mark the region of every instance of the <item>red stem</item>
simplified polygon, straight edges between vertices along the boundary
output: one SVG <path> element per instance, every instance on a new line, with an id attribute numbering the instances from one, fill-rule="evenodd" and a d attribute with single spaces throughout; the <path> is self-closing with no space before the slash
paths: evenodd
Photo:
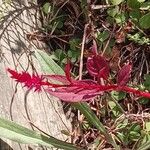
<path id="1" fill-rule="evenodd" d="M 132 93 L 139 96 L 143 97 L 150 98 L 150 93 L 148 92 L 140 91 L 130 87 L 124 86 L 122 87 L 118 87 L 118 89 L 116 90 L 120 91 L 124 91 L 130 93 Z"/>

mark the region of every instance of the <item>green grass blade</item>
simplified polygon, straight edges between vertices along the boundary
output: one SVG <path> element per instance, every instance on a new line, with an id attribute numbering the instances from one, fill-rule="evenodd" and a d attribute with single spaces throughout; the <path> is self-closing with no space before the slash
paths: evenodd
<path id="1" fill-rule="evenodd" d="M 79 110 L 81 111 L 81 112 L 86 118 L 89 122 L 90 123 L 96 127 L 106 138 L 107 141 L 111 144 L 112 144 L 115 149 L 115 150 L 119 150 L 120 149 L 119 147 L 115 142 L 112 137 L 107 131 L 103 125 L 99 120 L 95 114 L 93 112 L 86 102 L 82 103 L 84 102 L 80 103 L 73 103 L 73 106 Z"/>
<path id="2" fill-rule="evenodd" d="M 150 141 L 147 142 L 143 144 L 138 148 L 136 149 L 139 150 L 148 150 L 150 147 Z"/>
<path id="3" fill-rule="evenodd" d="M 20 125 L 8 120 L 0 118 L 0 137 L 3 137 L 20 143 L 33 144 L 37 144 L 48 147 L 53 147 L 60 148 L 66 150 L 79 150 L 81 149 L 77 147 L 72 144 L 62 141 L 50 136 L 50 137 L 43 135 L 35 131 L 33 131 Z"/>

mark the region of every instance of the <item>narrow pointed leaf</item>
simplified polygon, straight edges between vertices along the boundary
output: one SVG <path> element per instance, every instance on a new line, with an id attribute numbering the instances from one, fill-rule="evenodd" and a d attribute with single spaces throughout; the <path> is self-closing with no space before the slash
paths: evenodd
<path id="1" fill-rule="evenodd" d="M 56 74 L 63 75 L 65 74 L 62 68 L 56 63 L 55 62 L 52 58 L 51 56 L 50 56 L 45 52 L 38 50 L 37 49 L 35 53 L 36 57 L 40 63 L 41 67 L 45 73 L 52 74 Z"/>
<path id="2" fill-rule="evenodd" d="M 37 145 L 37 144 L 51 148 L 52 147 L 60 148 L 66 150 L 75 150 L 79 149 L 79 150 L 81 149 L 69 143 L 61 141 L 62 140 L 55 139 L 54 137 L 48 136 L 50 137 L 41 134 L 35 131 L 33 131 L 20 125 L 8 120 L 0 118 L 0 136 L 4 138 L 5 138 L 21 143 L 23 143 Z"/>
<path id="3" fill-rule="evenodd" d="M 137 150 L 148 150 L 150 147 L 150 141 L 147 142 L 143 144 L 139 147 L 138 146 Z"/>
<path id="4" fill-rule="evenodd" d="M 49 89 L 49 90 L 46 91 L 49 93 L 49 94 L 54 96 L 66 102 L 78 102 L 82 101 L 89 100 L 89 97 L 87 100 L 86 96 L 85 98 L 86 94 L 76 94 L 72 92 L 63 92 L 60 90 L 54 91 Z M 90 98 L 91 100 L 91 97 Z"/>
<path id="5" fill-rule="evenodd" d="M 88 89 L 89 88 L 84 88 L 84 84 L 83 86 L 79 86 L 80 84 L 78 85 L 71 85 L 67 87 L 68 86 L 64 87 L 66 86 L 58 88 L 47 88 L 46 91 L 50 94 L 64 101 L 69 102 L 74 102 L 87 101 L 93 98 L 101 93 L 98 88 Z"/>

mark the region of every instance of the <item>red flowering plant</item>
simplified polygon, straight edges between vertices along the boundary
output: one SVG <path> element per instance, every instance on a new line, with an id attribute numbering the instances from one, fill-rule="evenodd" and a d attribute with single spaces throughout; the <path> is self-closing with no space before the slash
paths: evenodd
<path id="1" fill-rule="evenodd" d="M 109 64 L 107 60 L 102 56 L 98 54 L 93 54 L 92 56 L 88 57 L 86 65 L 88 71 L 90 75 L 94 77 L 94 80 L 89 79 L 83 80 L 76 80 L 71 77 L 70 69 L 70 65 L 68 62 L 65 68 L 65 76 L 61 75 L 35 75 L 37 74 L 30 75 L 29 73 L 25 72 L 19 73 L 13 70 L 9 69 L 7 69 L 10 74 L 11 74 L 11 78 L 15 79 L 18 82 L 24 84 L 27 88 L 31 89 L 35 88 L 35 91 L 41 91 L 42 86 L 49 94 L 50 94 L 64 101 L 71 102 L 75 102 L 86 101 L 90 100 L 99 95 L 103 94 L 104 92 L 117 91 L 122 91 L 130 93 L 132 93 L 138 96 L 150 98 L 150 93 L 148 92 L 138 90 L 131 87 L 127 86 L 126 85 L 129 80 L 132 69 L 132 65 L 129 63 L 124 65 L 118 73 L 117 78 L 117 83 L 113 84 L 108 80 L 110 71 Z"/>

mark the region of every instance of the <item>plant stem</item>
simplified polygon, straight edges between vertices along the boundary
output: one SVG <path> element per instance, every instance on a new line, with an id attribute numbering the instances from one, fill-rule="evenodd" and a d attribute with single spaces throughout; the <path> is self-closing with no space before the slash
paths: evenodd
<path id="1" fill-rule="evenodd" d="M 87 33 L 86 35 L 86 33 L 88 25 L 87 23 L 84 28 L 84 32 L 82 42 L 81 53 L 80 57 L 80 61 L 79 74 L 79 80 L 83 79 L 82 78 L 83 62 L 84 49 L 86 38 Z"/>

